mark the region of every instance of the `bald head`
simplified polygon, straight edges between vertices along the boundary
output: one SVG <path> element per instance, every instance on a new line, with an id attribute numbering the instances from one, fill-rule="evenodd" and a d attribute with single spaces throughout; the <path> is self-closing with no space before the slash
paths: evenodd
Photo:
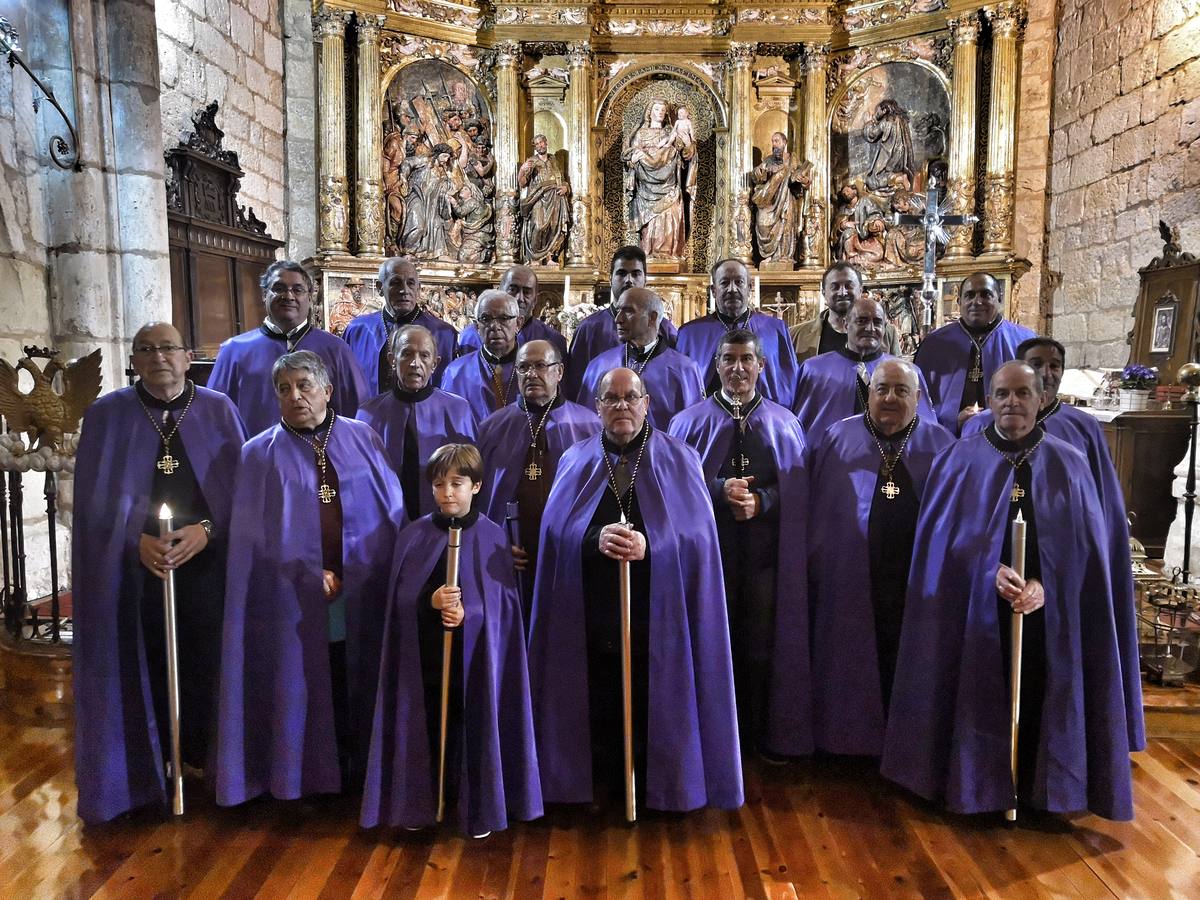
<path id="1" fill-rule="evenodd" d="M 1007 439 L 1019 441 L 1029 434 L 1036 425 L 1036 416 L 1041 403 L 1044 386 L 1041 376 L 1033 367 L 1022 361 L 1013 360 L 1005 363 L 996 370 L 991 379 L 988 401 L 998 432 Z"/>
<path id="2" fill-rule="evenodd" d="M 660 325 L 665 313 L 665 306 L 660 296 L 654 292 L 644 287 L 631 287 L 623 292 L 613 305 L 616 330 L 620 341 L 640 347 L 646 347 L 657 338 Z"/>
<path id="3" fill-rule="evenodd" d="M 912 364 L 902 359 L 896 358 L 882 360 L 871 375 L 871 386 L 892 381 L 901 381 L 909 385 L 912 390 L 919 390 L 920 381 L 916 367 Z"/>
<path id="4" fill-rule="evenodd" d="M 163 321 L 151 321 L 140 327 L 133 337 L 132 345 L 135 350 L 140 346 L 147 344 L 144 340 L 152 330 L 156 337 L 166 337 L 170 339 L 170 343 L 176 346 L 183 346 L 184 342 L 180 333 L 173 324 Z"/>
<path id="5" fill-rule="evenodd" d="M 132 367 L 139 377 L 144 387 L 155 397 L 168 401 L 179 395 L 186 385 L 186 374 L 190 367 L 192 353 L 184 348 L 184 342 L 179 332 L 171 323 L 158 321 L 145 324 L 136 332 L 132 344 Z"/>
<path id="6" fill-rule="evenodd" d="M 403 257 L 390 257 L 381 264 L 376 282 L 376 286 L 392 314 L 398 316 L 407 316 L 415 310 L 420 301 L 420 282 L 419 273 L 413 261 Z"/>
<path id="7" fill-rule="evenodd" d="M 481 337 L 483 347 L 495 357 L 505 357 L 516 348 L 516 335 L 522 323 L 520 308 L 516 299 L 503 291 L 489 288 L 480 294 L 475 307 L 476 325 Z"/>
<path id="8" fill-rule="evenodd" d="M 518 350 L 515 364 L 518 382 L 518 388 L 528 405 L 541 407 L 555 398 L 563 373 L 563 366 L 556 347 L 546 340 L 533 340 L 522 344 Z"/>
<path id="9" fill-rule="evenodd" d="M 597 407 L 606 437 L 618 446 L 624 446 L 642 430 L 647 416 L 650 399 L 638 374 L 628 368 L 616 368 L 603 376 L 597 388 Z"/>
<path id="10" fill-rule="evenodd" d="M 868 412 L 873 423 L 881 433 L 891 435 L 906 429 L 915 417 L 920 394 L 920 381 L 916 368 L 908 362 L 895 358 L 889 358 L 880 362 L 872 373 L 868 395 Z"/>

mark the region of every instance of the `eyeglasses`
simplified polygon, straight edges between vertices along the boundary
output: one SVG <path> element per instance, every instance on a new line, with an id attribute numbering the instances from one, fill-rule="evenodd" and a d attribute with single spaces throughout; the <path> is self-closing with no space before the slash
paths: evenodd
<path id="1" fill-rule="evenodd" d="M 607 395 L 598 399 L 599 404 L 607 409 L 616 409 L 622 407 L 631 408 L 647 396 L 643 394 L 632 394 L 621 397 L 616 397 Z"/>
<path id="2" fill-rule="evenodd" d="M 290 295 L 296 297 L 302 297 L 310 293 L 310 289 L 302 285 L 288 285 L 276 284 L 269 287 L 269 293 L 274 296 L 278 297 Z"/>
<path id="3" fill-rule="evenodd" d="M 173 354 L 187 349 L 177 345 L 150 346 L 146 345 L 133 347 L 132 353 L 139 356 L 150 357 L 157 354 L 161 354 L 165 356 Z"/>
<path id="4" fill-rule="evenodd" d="M 492 324 L 496 324 L 505 325 L 519 318 L 515 315 L 505 315 L 493 316 L 485 314 L 476 318 L 477 324 L 482 327 L 486 327 Z"/>
<path id="5" fill-rule="evenodd" d="M 535 362 L 531 363 L 521 363 L 516 365 L 516 370 L 518 374 L 525 375 L 532 373 L 539 375 L 544 375 L 551 367 L 562 365 L 561 362 L 550 363 L 542 362 Z"/>

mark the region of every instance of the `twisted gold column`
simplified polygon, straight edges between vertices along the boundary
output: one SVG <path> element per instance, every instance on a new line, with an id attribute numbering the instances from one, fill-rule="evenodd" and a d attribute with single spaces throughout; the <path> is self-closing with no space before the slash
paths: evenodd
<path id="1" fill-rule="evenodd" d="M 510 40 L 499 43 L 496 48 L 497 106 L 497 120 L 495 129 L 496 187 L 496 230 L 497 262 L 501 264 L 513 264 L 519 245 L 519 237 L 516 230 L 516 175 L 519 164 L 519 115 L 520 103 L 518 71 L 522 53 L 520 43 Z"/>
<path id="2" fill-rule="evenodd" d="M 349 227 L 347 208 L 349 204 L 346 173 L 345 120 L 345 28 L 351 14 L 347 11 L 323 6 L 314 18 L 314 32 L 321 45 L 319 103 L 318 107 L 319 147 L 319 253 L 347 252 Z"/>
<path id="3" fill-rule="evenodd" d="M 804 45 L 804 87 L 805 119 L 804 150 L 805 158 L 814 165 L 804 226 L 804 243 L 803 268 L 823 268 L 828 264 L 829 248 L 826 211 L 830 194 L 829 175 L 829 133 L 826 96 L 827 65 L 829 52 L 829 44 L 808 43 Z"/>
<path id="4" fill-rule="evenodd" d="M 951 109 L 952 121 L 950 133 L 948 195 L 953 203 L 952 214 L 967 215 L 974 212 L 975 206 L 977 55 L 977 42 L 980 24 L 977 13 L 973 11 L 948 20 L 954 44 Z M 949 260 L 971 256 L 973 227 L 969 226 L 950 227 L 951 237 L 946 256 Z"/>
<path id="5" fill-rule="evenodd" d="M 384 231 L 382 188 L 382 118 L 379 70 L 380 30 L 387 19 L 382 15 L 360 15 L 357 26 L 358 53 L 357 58 L 358 91 L 357 96 L 358 115 L 357 130 L 357 177 L 355 199 L 357 250 L 358 255 L 382 256 Z"/>
<path id="6" fill-rule="evenodd" d="M 568 58 L 570 69 L 570 80 L 568 96 L 568 133 L 570 164 L 569 177 L 572 189 L 572 221 L 568 245 L 568 265 L 573 266 L 592 266 L 591 225 L 592 204 L 590 195 L 591 151 L 589 136 L 592 111 L 592 85 L 594 60 L 589 42 L 573 42 L 568 45 Z"/>
<path id="7" fill-rule="evenodd" d="M 752 256 L 750 193 L 750 175 L 752 168 L 752 126 L 750 121 L 751 83 L 751 66 L 756 50 L 756 43 L 730 42 L 728 54 L 729 70 L 730 135 L 729 146 L 729 182 L 732 189 L 732 205 L 729 217 L 731 232 L 728 255 L 750 264 Z"/>
<path id="8" fill-rule="evenodd" d="M 1023 3 L 1012 0 L 985 8 L 985 13 L 992 25 L 992 81 L 991 86 L 984 226 L 985 250 L 990 253 L 1008 254 L 1012 252 L 1013 218 L 1015 195 L 1014 159 L 1016 128 L 1016 109 L 1018 66 L 1018 43 L 1026 12 Z"/>

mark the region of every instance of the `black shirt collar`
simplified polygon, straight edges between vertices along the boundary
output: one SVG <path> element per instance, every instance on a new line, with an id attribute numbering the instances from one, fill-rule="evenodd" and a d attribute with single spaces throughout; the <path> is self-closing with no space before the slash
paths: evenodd
<path id="1" fill-rule="evenodd" d="M 756 389 L 750 400 L 742 404 L 740 413 L 742 418 L 748 417 L 762 402 L 762 395 Z M 733 405 L 726 399 L 723 389 L 718 389 L 712 396 L 715 401 L 718 405 L 732 416 L 733 412 Z"/>
<path id="2" fill-rule="evenodd" d="M 652 344 L 647 352 L 646 348 L 639 348 L 631 343 L 625 342 L 626 350 L 629 360 L 640 363 L 648 361 L 652 358 L 660 354 L 665 347 L 665 342 L 660 335 Z"/>
<path id="3" fill-rule="evenodd" d="M 634 455 L 639 451 L 643 442 L 648 439 L 651 428 L 648 418 L 642 428 L 624 447 L 618 447 L 610 441 L 605 433 L 601 431 L 602 446 L 606 452 L 614 454 L 619 457 Z"/>
<path id="4" fill-rule="evenodd" d="M 270 338 L 281 341 L 289 342 L 294 346 L 311 328 L 311 322 L 306 322 L 287 333 L 270 328 L 264 320 L 264 324 L 260 327 L 260 331 Z"/>
<path id="5" fill-rule="evenodd" d="M 464 529 L 472 527 L 478 520 L 480 513 L 478 509 L 473 507 L 465 516 L 452 518 L 444 515 L 439 511 L 432 512 L 432 522 L 439 530 L 446 531 L 453 525 Z"/>
<path id="6" fill-rule="evenodd" d="M 410 314 L 403 315 L 397 315 L 386 304 L 382 309 L 383 319 L 394 326 L 404 326 L 412 324 L 420 314 L 422 310 L 421 305 L 416 305 Z"/>
<path id="7" fill-rule="evenodd" d="M 529 404 L 522 396 L 517 403 L 528 413 L 539 415 L 545 411 L 546 405 Z M 565 404 L 566 399 L 560 388 L 548 406 L 552 410 L 557 409 Z"/>
<path id="8" fill-rule="evenodd" d="M 1048 418 L 1058 412 L 1062 405 L 1062 401 L 1056 397 L 1051 404 L 1037 413 L 1036 420 L 1039 425 L 1043 423 Z"/>
<path id="9" fill-rule="evenodd" d="M 393 395 L 401 402 L 414 403 L 428 399 L 434 391 L 436 387 L 431 382 L 417 391 L 409 391 L 404 389 L 397 385 L 393 385 L 392 390 Z"/>
<path id="10" fill-rule="evenodd" d="M 1036 425 L 1025 437 L 1018 441 L 1012 441 L 1001 436 L 994 421 L 987 426 L 987 436 L 996 448 L 1004 452 L 1014 453 L 1027 450 L 1037 443 L 1043 435 L 1045 429 L 1040 425 Z"/>
<path id="11" fill-rule="evenodd" d="M 868 427 L 879 440 L 883 441 L 894 442 L 900 440 L 909 429 L 910 425 L 914 428 L 919 416 L 915 415 L 913 419 L 909 423 L 895 431 L 887 434 L 880 425 L 870 418 L 868 412 L 864 412 L 864 419 L 870 419 Z"/>
<path id="12" fill-rule="evenodd" d="M 863 362 L 863 363 L 875 361 L 883 355 L 883 350 L 880 349 L 868 354 L 861 354 L 852 350 L 847 346 L 838 348 L 838 352 L 846 358 L 856 363 Z"/>
<path id="13" fill-rule="evenodd" d="M 482 358 L 492 366 L 509 364 L 515 361 L 517 350 L 515 344 L 514 347 L 509 353 L 502 357 L 496 357 L 489 351 L 485 347 L 481 346 L 479 351 L 482 355 Z"/>
<path id="14" fill-rule="evenodd" d="M 328 407 L 325 419 L 315 428 L 297 428 L 290 426 L 286 426 L 292 431 L 298 434 L 306 436 L 315 436 L 326 430 L 331 425 L 334 414 L 332 407 Z"/>
<path id="15" fill-rule="evenodd" d="M 998 314 L 996 318 L 989 324 L 981 328 L 974 328 L 963 323 L 964 329 L 977 341 L 981 340 L 995 330 L 1003 320 L 1003 314 Z"/>
<path id="16" fill-rule="evenodd" d="M 746 327 L 752 311 L 748 306 L 745 311 L 736 317 L 730 317 L 718 311 L 714 311 L 713 316 L 728 328 L 736 326 L 742 328 Z"/>
<path id="17" fill-rule="evenodd" d="M 138 395 L 145 406 L 151 409 L 176 411 L 185 407 L 190 400 L 195 390 L 194 386 L 190 380 L 186 380 L 184 389 L 179 396 L 170 401 L 161 400 L 150 393 L 140 380 L 135 385 Z"/>

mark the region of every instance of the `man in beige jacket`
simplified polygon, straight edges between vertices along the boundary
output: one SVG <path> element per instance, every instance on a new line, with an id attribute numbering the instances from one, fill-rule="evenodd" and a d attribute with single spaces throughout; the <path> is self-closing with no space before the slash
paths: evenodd
<path id="1" fill-rule="evenodd" d="M 798 363 L 827 351 L 844 348 L 846 343 L 847 320 L 851 309 L 863 292 L 862 278 L 857 268 L 848 262 L 838 261 L 828 267 L 822 277 L 822 292 L 826 308 L 815 318 L 789 328 Z M 885 325 L 882 347 L 883 352 L 897 356 L 901 355 L 900 343 L 895 327 L 889 323 Z"/>

